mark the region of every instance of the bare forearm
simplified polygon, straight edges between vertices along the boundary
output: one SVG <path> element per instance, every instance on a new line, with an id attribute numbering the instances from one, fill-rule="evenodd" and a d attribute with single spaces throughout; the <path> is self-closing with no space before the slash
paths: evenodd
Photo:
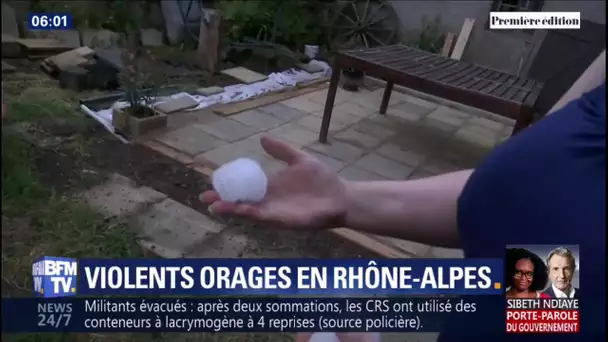
<path id="1" fill-rule="evenodd" d="M 571 87 L 558 101 L 549 112 L 547 115 L 551 114 L 560 109 L 573 100 L 579 98 L 585 93 L 601 85 L 605 80 L 606 51 L 604 49 L 600 54 L 583 73 Z"/>
<path id="2" fill-rule="evenodd" d="M 346 223 L 349 228 L 375 234 L 395 237 L 443 247 L 458 247 L 459 243 L 457 227 L 457 202 L 461 192 L 472 171 L 466 170 L 418 180 L 406 181 L 346 182 L 349 201 L 348 210 L 346 216 Z"/>

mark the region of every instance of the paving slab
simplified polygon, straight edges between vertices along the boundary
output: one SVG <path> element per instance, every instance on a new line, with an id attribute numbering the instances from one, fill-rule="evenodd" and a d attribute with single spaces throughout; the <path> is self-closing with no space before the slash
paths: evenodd
<path id="1" fill-rule="evenodd" d="M 194 156 L 221 146 L 227 143 L 227 142 L 205 132 L 196 125 L 192 125 L 166 133 L 155 139 L 177 150 L 185 153 L 191 156 Z"/>
<path id="2" fill-rule="evenodd" d="M 460 139 L 476 145 L 481 146 L 487 148 L 492 148 L 498 143 L 500 138 L 498 134 L 489 134 L 488 129 L 478 129 L 468 126 L 470 127 L 464 127 L 460 129 L 456 132 L 456 136 Z"/>
<path id="3" fill-rule="evenodd" d="M 414 256 L 419 257 L 423 257 L 428 254 L 431 248 L 430 246 L 416 242 L 399 239 L 393 238 L 382 237 L 382 239 L 390 241 L 390 243 L 396 246 L 400 249 Z"/>
<path id="4" fill-rule="evenodd" d="M 406 179 L 411 180 L 415 180 L 427 178 L 434 176 L 435 174 L 422 170 L 416 170 Z"/>
<path id="5" fill-rule="evenodd" d="M 268 78 L 267 76 L 243 67 L 236 67 L 234 68 L 226 69 L 221 71 L 221 73 L 232 77 L 246 84 L 249 84 L 265 80 Z"/>
<path id="6" fill-rule="evenodd" d="M 260 132 L 256 129 L 245 125 L 239 122 L 229 119 L 221 118 L 218 120 L 204 124 L 193 125 L 201 130 L 211 135 L 228 142 L 234 142 Z"/>
<path id="7" fill-rule="evenodd" d="M 349 165 L 340 171 L 339 175 L 345 179 L 352 181 L 371 181 L 386 180 L 387 178 L 381 176 L 373 172 L 365 170 L 353 165 Z"/>
<path id="8" fill-rule="evenodd" d="M 327 99 L 328 88 L 307 94 L 301 96 L 302 99 L 315 103 L 319 105 L 321 110 L 323 110 Z M 367 94 L 366 92 L 349 92 L 342 89 L 338 88 L 334 102 L 334 106 L 338 105 L 345 102 L 362 95 Z"/>
<path id="9" fill-rule="evenodd" d="M 395 125 L 393 125 L 369 119 L 365 119 L 360 121 L 352 126 L 352 129 L 356 130 L 363 133 L 376 137 L 380 139 L 387 139 L 398 133 Z"/>
<path id="10" fill-rule="evenodd" d="M 415 168 L 425 159 L 424 155 L 408 150 L 405 148 L 393 143 L 386 143 L 376 149 L 375 152 L 380 155 L 391 159 L 397 161 L 401 163 Z"/>
<path id="11" fill-rule="evenodd" d="M 201 245 L 192 248 L 193 252 L 185 257 L 190 258 L 242 258 L 248 249 L 257 249 L 257 242 L 246 235 L 241 227 L 237 226 L 223 229 L 222 232 L 212 237 Z"/>
<path id="12" fill-rule="evenodd" d="M 357 160 L 365 154 L 365 151 L 355 146 L 342 142 L 336 141 L 329 144 L 323 144 L 318 142 L 311 145 L 309 147 L 311 150 L 333 158 L 341 161 L 347 163 L 351 163 Z"/>
<path id="13" fill-rule="evenodd" d="M 334 135 L 334 140 L 344 142 L 363 149 L 371 149 L 376 147 L 382 143 L 383 139 L 375 137 L 375 136 L 363 133 L 352 128 L 349 128 Z"/>
<path id="14" fill-rule="evenodd" d="M 503 131 L 507 126 L 503 123 L 488 118 L 482 117 L 473 116 L 465 125 L 466 126 L 470 125 L 475 126 L 480 126 L 488 129 L 494 131 Z M 512 127 L 508 126 L 508 134 L 511 134 Z"/>
<path id="15" fill-rule="evenodd" d="M 364 156 L 353 163 L 353 165 L 365 170 L 376 173 L 388 179 L 397 180 L 405 180 L 414 171 L 414 167 L 401 164 L 393 160 L 374 153 L 371 153 Z"/>
<path id="16" fill-rule="evenodd" d="M 260 162 L 262 167 L 266 173 L 274 173 L 283 169 L 287 166 L 284 162 L 275 159 L 266 153 L 266 152 L 261 145 L 260 141 L 261 135 L 269 136 L 282 141 L 287 144 L 295 148 L 300 148 L 300 146 L 295 146 L 293 143 L 272 135 L 266 132 L 257 134 L 239 141 L 232 143 L 232 144 L 240 149 L 257 156 Z"/>
<path id="17" fill-rule="evenodd" d="M 384 91 L 384 89 L 378 89 L 367 93 L 359 94 L 358 95 L 350 98 L 349 102 L 355 103 L 368 109 L 373 110 L 374 113 L 378 113 Z M 396 91 L 393 91 L 389 103 L 392 106 L 407 100 L 407 96 L 406 95 Z"/>
<path id="18" fill-rule="evenodd" d="M 237 146 L 244 150 L 249 151 L 261 155 L 267 155 L 261 144 L 260 140 L 263 135 L 270 136 L 277 139 L 282 140 L 271 134 L 266 132 L 262 132 L 232 143 L 232 145 Z"/>
<path id="19" fill-rule="evenodd" d="M 143 237 L 155 242 L 167 249 L 177 251 L 183 254 L 191 252 L 192 247 L 199 245 L 212 236 L 221 232 L 223 226 L 203 214 L 198 212 L 171 199 L 167 198 L 161 202 L 154 204 L 145 212 L 132 219 L 131 226 L 139 230 Z"/>
<path id="20" fill-rule="evenodd" d="M 167 196 L 148 187 L 137 187 L 133 181 L 121 175 L 114 174 L 104 183 L 94 187 L 76 196 L 83 199 L 86 203 L 100 212 L 106 217 L 116 217 L 123 219 L 128 217 L 136 213 L 150 204 L 164 200 Z"/>
<path id="21" fill-rule="evenodd" d="M 332 113 L 332 120 L 333 118 L 333 114 L 339 112 L 360 117 L 362 118 L 366 118 L 370 116 L 375 115 L 374 111 L 368 108 L 363 107 L 353 102 L 348 101 L 334 106 Z M 314 114 L 321 116 L 323 115 L 323 111 L 319 111 Z"/>
<path id="22" fill-rule="evenodd" d="M 336 112 L 332 112 L 332 116 L 331 121 L 335 121 L 345 125 L 349 126 L 362 120 L 363 120 L 363 117 L 351 114 L 341 111 L 334 111 Z"/>
<path id="23" fill-rule="evenodd" d="M 428 173 L 434 175 L 438 175 L 451 172 L 458 171 L 463 169 L 461 166 L 441 160 L 436 160 L 430 159 L 423 163 L 419 168 L 420 171 Z"/>
<path id="24" fill-rule="evenodd" d="M 250 158 L 263 165 L 270 162 L 270 157 L 244 148 L 238 143 L 231 143 L 201 154 L 195 157 L 195 163 L 200 163 L 205 164 L 204 161 L 208 161 L 217 167 L 240 158 Z"/>
<path id="25" fill-rule="evenodd" d="M 222 87 L 217 86 L 213 86 L 211 87 L 199 88 L 195 91 L 199 94 L 205 96 L 210 96 L 224 92 L 224 88 Z"/>
<path id="26" fill-rule="evenodd" d="M 459 125 L 455 125 L 451 123 L 449 123 L 445 121 L 441 121 L 434 118 L 431 118 L 427 116 L 427 117 L 422 118 L 420 122 L 424 125 L 436 130 L 439 130 L 448 133 L 453 133 L 457 131 L 460 127 Z"/>
<path id="27" fill-rule="evenodd" d="M 483 124 L 478 121 L 469 120 L 461 126 L 461 129 L 479 133 L 493 139 L 497 139 L 503 136 L 502 127 L 500 129 L 496 129 L 496 127 L 491 127 L 487 124 Z M 496 124 L 501 125 L 500 122 Z"/>
<path id="28" fill-rule="evenodd" d="M 167 117 L 168 121 L 167 126 L 168 129 L 173 130 L 179 129 L 190 125 L 208 123 L 221 119 L 221 117 L 217 115 L 210 110 L 205 108 L 200 110 L 187 110 L 179 111 L 172 113 Z"/>
<path id="29" fill-rule="evenodd" d="M 403 100 L 416 105 L 430 109 L 434 109 L 441 105 L 439 103 L 423 98 L 409 94 L 398 92 L 400 93 Z"/>
<path id="30" fill-rule="evenodd" d="M 263 112 L 274 116 L 286 122 L 292 121 L 303 117 L 309 114 L 308 112 L 289 106 L 281 102 L 259 107 L 256 109 Z"/>
<path id="31" fill-rule="evenodd" d="M 325 105 L 318 103 L 314 102 L 305 98 L 301 96 L 299 96 L 280 102 L 280 104 L 302 111 L 306 113 L 310 114 L 323 111 Z"/>
<path id="32" fill-rule="evenodd" d="M 312 130 L 302 126 L 295 123 L 288 123 L 268 131 L 269 134 L 287 142 L 292 145 L 298 147 L 303 147 L 311 144 L 318 141 L 318 133 Z"/>
<path id="33" fill-rule="evenodd" d="M 232 116 L 231 115 L 230 119 L 237 121 L 245 125 L 253 128 L 259 131 L 265 131 L 278 126 L 282 125 L 285 121 L 277 117 L 270 114 L 265 113 L 259 110 L 251 109 Z"/>
<path id="34" fill-rule="evenodd" d="M 293 122 L 298 125 L 306 128 L 312 131 L 317 132 L 317 137 L 321 127 L 322 121 L 321 117 L 311 114 L 297 120 Z M 351 125 L 337 120 L 332 120 L 330 123 L 329 132 L 335 132 L 340 131 Z"/>
<path id="35" fill-rule="evenodd" d="M 164 258 L 169 259 L 178 259 L 186 257 L 182 252 L 173 249 L 167 248 L 155 242 L 141 239 L 140 238 L 137 242 L 144 252 L 144 257 L 152 256 Z"/>
<path id="36" fill-rule="evenodd" d="M 438 108 L 429 113 L 427 117 L 434 120 L 453 126 L 460 126 L 464 124 L 464 122 L 471 118 L 471 114 L 452 108 L 445 106 L 439 106 Z"/>
<path id="37" fill-rule="evenodd" d="M 453 143 L 446 147 L 438 154 L 432 157 L 444 162 L 456 165 L 463 168 L 476 168 L 478 165 L 490 151 L 490 149 L 474 144 L 469 143 L 458 138 L 454 137 Z"/>
<path id="38" fill-rule="evenodd" d="M 426 256 L 426 257 L 433 258 L 450 258 L 454 259 L 459 258 L 464 258 L 464 254 L 463 250 L 459 249 L 452 249 L 436 247 L 431 247 L 428 252 Z"/>
<path id="39" fill-rule="evenodd" d="M 387 112 L 386 115 L 394 117 L 408 121 L 417 121 L 426 115 L 432 112 L 433 109 L 417 105 L 413 103 L 407 101 L 398 103 L 387 108 Z"/>
<path id="40" fill-rule="evenodd" d="M 193 108 L 200 104 L 189 96 L 184 96 L 182 97 L 168 100 L 158 104 L 155 107 L 155 109 L 161 112 L 166 114 L 170 114 L 178 111 Z"/>
<path id="41" fill-rule="evenodd" d="M 340 171 L 342 169 L 346 166 L 346 163 L 342 161 L 336 159 L 317 152 L 313 150 L 307 148 L 303 149 L 303 150 L 310 154 L 326 165 L 331 169 L 336 172 Z"/>

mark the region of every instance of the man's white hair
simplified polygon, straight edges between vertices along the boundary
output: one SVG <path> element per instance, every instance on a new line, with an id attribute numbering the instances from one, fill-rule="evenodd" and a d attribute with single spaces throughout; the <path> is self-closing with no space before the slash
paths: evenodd
<path id="1" fill-rule="evenodd" d="M 550 252 L 546 259 L 546 262 L 549 267 L 549 262 L 551 258 L 555 255 L 568 258 L 572 266 L 573 270 L 577 267 L 576 263 L 576 259 L 573 254 L 571 250 L 565 247 L 561 246 L 554 249 Z"/>

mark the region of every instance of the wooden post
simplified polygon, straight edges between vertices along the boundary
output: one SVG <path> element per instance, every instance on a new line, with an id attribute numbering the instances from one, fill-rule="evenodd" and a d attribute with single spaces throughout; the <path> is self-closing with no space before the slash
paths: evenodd
<path id="1" fill-rule="evenodd" d="M 200 56 L 200 65 L 202 69 L 211 73 L 215 73 L 218 63 L 219 44 L 220 36 L 219 30 L 221 21 L 221 14 L 218 10 L 206 8 L 208 9 L 203 9 L 199 35 L 199 39 L 197 52 Z"/>
<path id="2" fill-rule="evenodd" d="M 463 25 L 460 33 L 458 36 L 457 40 L 450 57 L 453 59 L 460 60 L 464 53 L 465 48 L 472 31 L 476 19 L 466 18 Z"/>
<path id="3" fill-rule="evenodd" d="M 446 57 L 450 56 L 451 51 L 454 43 L 455 38 L 455 34 L 449 31 L 446 35 L 441 53 L 441 56 L 445 56 Z"/>

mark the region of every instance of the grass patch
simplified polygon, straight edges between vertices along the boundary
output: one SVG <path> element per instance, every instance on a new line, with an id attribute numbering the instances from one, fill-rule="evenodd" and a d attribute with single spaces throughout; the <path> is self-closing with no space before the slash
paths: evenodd
<path id="1" fill-rule="evenodd" d="M 45 170 L 36 169 L 36 158 L 43 152 L 14 131 L 3 127 L 2 138 L 2 296 L 28 296 L 32 295 L 31 265 L 36 258 L 47 255 L 79 258 L 92 257 L 122 258 L 143 256 L 135 241 L 136 236 L 127 227 L 113 220 L 108 220 L 85 205 L 67 197 L 57 195 L 52 186 L 43 183 L 41 175 Z M 2 340 L 10 342 L 199 342 L 292 342 L 294 334 L 220 333 L 122 333 L 104 334 L 62 333 L 27 334 L 2 334 Z M 66 92 L 52 88 L 31 87 L 19 94 L 13 93 L 5 99 L 8 107 L 8 123 L 31 122 L 50 117 L 54 119 L 73 122 L 84 122 L 83 116 L 76 105 L 71 102 Z M 86 144 L 86 136 L 80 144 Z"/>
<path id="2" fill-rule="evenodd" d="M 141 256 L 139 248 L 135 244 L 135 236 L 128 228 L 112 220 L 107 220 L 87 206 L 68 197 L 60 197 L 55 194 L 52 187 L 47 187 L 40 182 L 38 171 L 35 167 L 36 149 L 13 132 L 2 132 L 2 276 L 3 280 L 2 291 L 4 295 L 29 295 L 31 291 L 31 265 L 34 259 L 43 255 L 74 257 L 136 257 Z"/>
<path id="3" fill-rule="evenodd" d="M 87 206 L 69 197 L 58 196 L 51 185 L 42 184 L 40 174 L 46 170 L 36 170 L 36 158 L 46 151 L 40 150 L 17 133 L 3 127 L 2 138 L 2 294 L 27 295 L 31 294 L 31 265 L 33 260 L 44 255 L 74 257 L 134 257 L 141 256 L 141 252 L 135 242 L 135 237 L 131 230 L 115 221 L 107 220 Z M 70 98 L 69 93 L 57 88 L 33 86 L 18 94 L 7 96 L 6 101 L 9 122 L 3 124 L 23 122 L 37 122 L 43 119 L 66 122 L 73 124 L 84 124 L 84 116 Z"/>
<path id="4" fill-rule="evenodd" d="M 6 102 L 9 123 L 25 121 L 34 121 L 49 118 L 59 120 L 66 120 L 72 123 L 80 123 L 84 121 L 84 116 L 79 109 L 79 105 L 72 100 L 69 93 L 58 88 L 45 86 L 40 86 L 36 87 L 31 87 L 26 89 L 15 96 L 7 97 Z"/>

